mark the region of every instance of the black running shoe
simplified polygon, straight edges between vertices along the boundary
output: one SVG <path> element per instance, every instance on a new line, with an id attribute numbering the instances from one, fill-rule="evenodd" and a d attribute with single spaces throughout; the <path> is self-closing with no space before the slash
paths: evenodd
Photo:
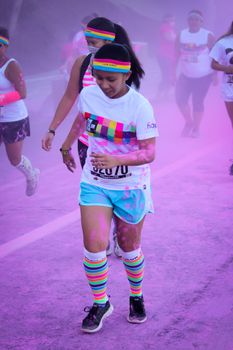
<path id="1" fill-rule="evenodd" d="M 88 307 L 83 310 L 89 313 L 88 314 L 84 319 L 82 323 L 82 331 L 89 333 L 93 333 L 98 331 L 102 328 L 103 322 L 103 320 L 111 314 L 113 310 L 113 306 L 111 305 L 109 301 L 107 301 L 104 307 L 98 306 L 98 304 L 94 304 L 91 308 Z"/>
<path id="2" fill-rule="evenodd" d="M 233 163 L 230 167 L 229 172 L 230 175 L 233 175 Z"/>
<path id="3" fill-rule="evenodd" d="M 130 296 L 130 310 L 129 315 L 127 319 L 130 323 L 141 323 L 145 322 L 147 318 L 144 305 L 144 301 L 143 296 L 139 297 L 134 297 Z"/>

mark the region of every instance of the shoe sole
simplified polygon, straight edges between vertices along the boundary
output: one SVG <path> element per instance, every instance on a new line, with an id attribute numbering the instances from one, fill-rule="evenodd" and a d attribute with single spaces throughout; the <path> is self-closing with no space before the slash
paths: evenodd
<path id="1" fill-rule="evenodd" d="M 143 323 L 147 320 L 147 316 L 143 319 L 142 320 L 136 319 L 130 319 L 129 315 L 127 318 L 127 321 L 130 323 L 139 324 Z"/>
<path id="2" fill-rule="evenodd" d="M 104 315 L 102 318 L 102 320 L 100 322 L 99 326 L 96 328 L 91 330 L 89 329 L 81 328 L 82 331 L 86 333 L 93 333 L 97 332 L 102 328 L 104 319 L 111 315 L 114 309 L 113 305 L 111 304 L 110 303 L 110 308 L 108 310 Z"/>

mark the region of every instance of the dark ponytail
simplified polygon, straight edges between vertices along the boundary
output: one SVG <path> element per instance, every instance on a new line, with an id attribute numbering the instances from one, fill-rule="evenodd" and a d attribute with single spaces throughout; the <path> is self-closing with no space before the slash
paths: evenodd
<path id="1" fill-rule="evenodd" d="M 115 43 L 124 45 L 127 49 L 130 55 L 131 61 L 131 69 L 132 73 L 130 77 L 127 82 L 127 84 L 131 86 L 133 84 L 138 90 L 140 87 L 140 80 L 144 77 L 145 73 L 132 47 L 132 45 L 129 38 L 127 33 L 124 28 L 120 25 L 118 24 L 114 24 L 115 28 L 115 32 L 116 36 L 114 42 Z"/>
<path id="2" fill-rule="evenodd" d="M 220 37 L 217 41 L 218 41 L 223 38 L 227 37 L 231 35 L 233 35 L 233 20 L 228 31 Z"/>
<path id="3" fill-rule="evenodd" d="M 2 36 L 9 40 L 9 34 L 8 30 L 4 27 L 0 27 L 0 36 Z"/>

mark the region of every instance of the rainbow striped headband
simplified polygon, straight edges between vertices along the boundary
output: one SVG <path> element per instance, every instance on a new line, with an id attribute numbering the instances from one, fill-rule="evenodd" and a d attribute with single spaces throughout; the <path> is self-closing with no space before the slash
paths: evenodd
<path id="1" fill-rule="evenodd" d="M 0 36 L 0 43 L 3 43 L 5 45 L 9 45 L 9 41 L 6 37 Z"/>
<path id="2" fill-rule="evenodd" d="M 94 58 L 92 66 L 93 66 L 93 69 L 98 70 L 113 72 L 116 72 L 125 73 L 129 72 L 131 67 L 131 63 L 129 62 L 125 62 L 116 60 L 108 59 L 100 59 Z"/>
<path id="3" fill-rule="evenodd" d="M 92 28 L 91 27 L 87 27 L 85 31 L 85 36 L 87 37 L 91 37 L 98 38 L 104 40 L 114 41 L 115 37 L 115 33 L 101 30 Z"/>

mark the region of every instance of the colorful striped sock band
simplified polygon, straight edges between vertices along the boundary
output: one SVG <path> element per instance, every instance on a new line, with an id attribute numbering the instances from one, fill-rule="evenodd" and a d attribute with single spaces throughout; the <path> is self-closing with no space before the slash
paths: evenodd
<path id="1" fill-rule="evenodd" d="M 113 72 L 118 72 L 125 73 L 129 72 L 131 67 L 131 63 L 129 62 L 125 62 L 116 60 L 108 59 L 98 59 L 94 58 L 93 63 L 93 69 L 98 70 Z"/>
<path id="2" fill-rule="evenodd" d="M 122 258 L 125 268 L 130 285 L 130 296 L 138 297 L 142 295 L 142 284 L 144 272 L 144 256 L 142 252 L 140 250 L 140 252 L 135 258 L 131 259 L 127 259 L 125 258 L 125 254 L 123 252 L 123 258 Z"/>
<path id="3" fill-rule="evenodd" d="M 5 45 L 9 45 L 9 41 L 6 37 L 0 36 L 0 43 L 4 44 Z"/>
<path id="4" fill-rule="evenodd" d="M 101 30 L 89 27 L 87 27 L 85 31 L 85 36 L 87 37 L 91 37 L 98 38 L 104 40 L 114 41 L 115 37 L 115 33 Z"/>
<path id="5" fill-rule="evenodd" d="M 93 294 L 94 303 L 100 305 L 104 305 L 108 301 L 108 297 L 106 293 L 106 287 L 108 275 L 108 266 L 107 257 L 100 259 L 94 261 L 89 259 L 85 256 L 83 261 L 84 267 L 85 272 L 90 286 Z M 95 254 L 91 252 L 92 256 Z"/>

